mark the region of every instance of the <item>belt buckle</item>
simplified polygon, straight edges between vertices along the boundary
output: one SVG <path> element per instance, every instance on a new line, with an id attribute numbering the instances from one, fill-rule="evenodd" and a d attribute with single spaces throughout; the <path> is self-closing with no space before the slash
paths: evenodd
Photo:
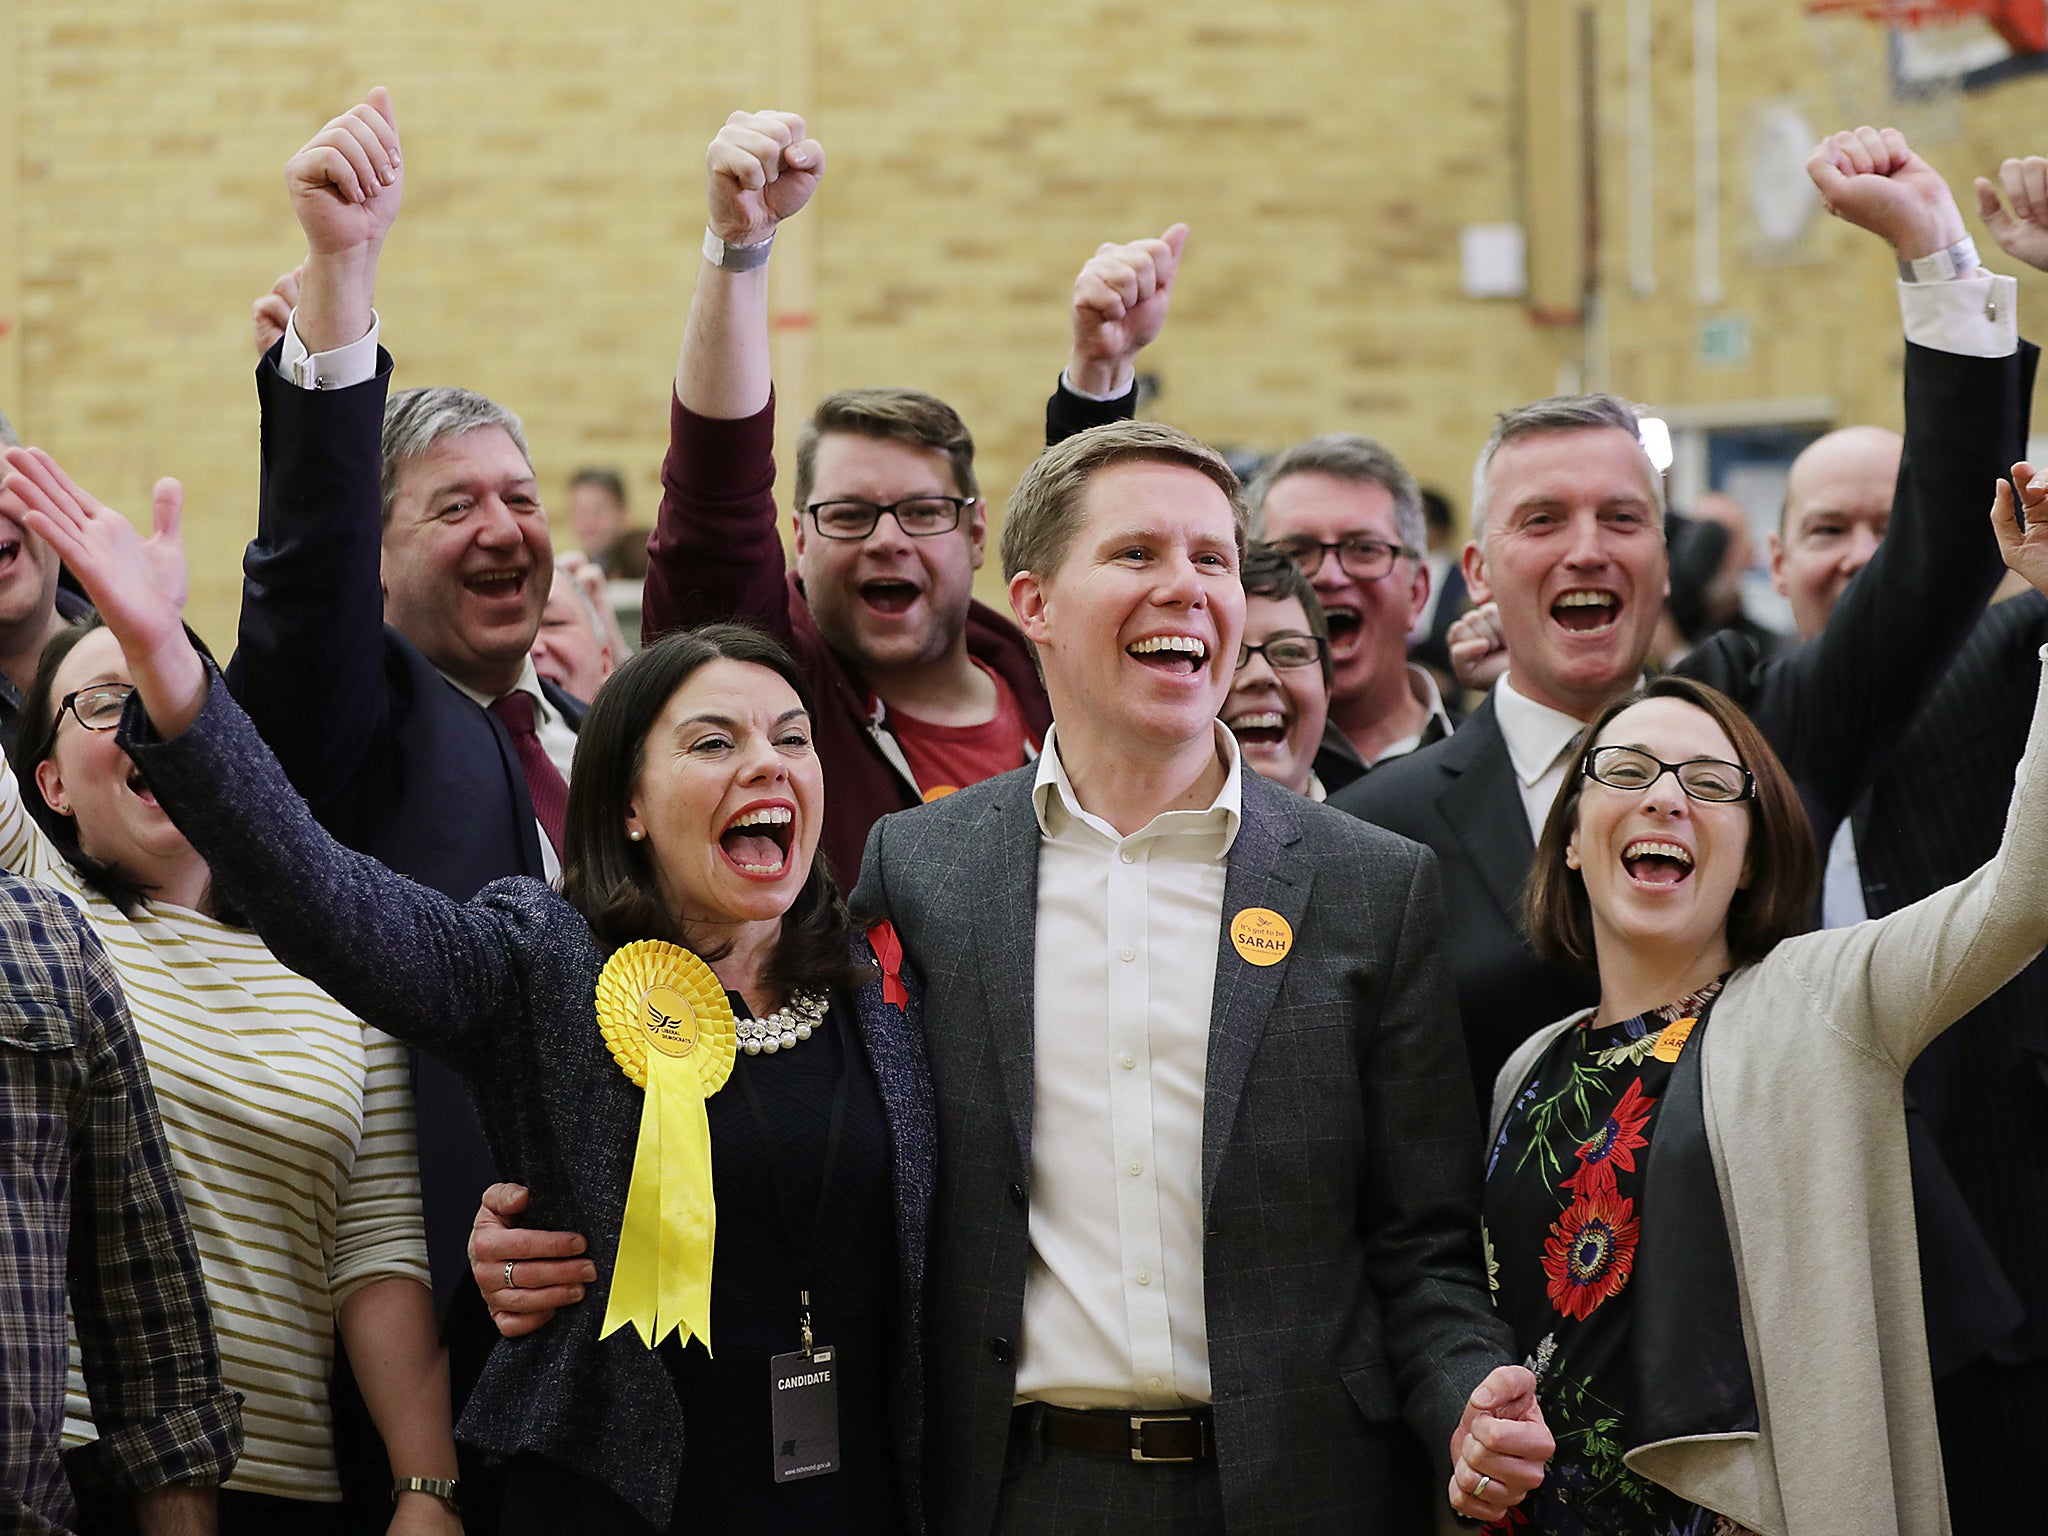
<path id="1" fill-rule="evenodd" d="M 1185 1455 L 1167 1456 L 1146 1455 L 1144 1448 L 1144 1426 L 1153 1423 L 1192 1423 L 1190 1416 L 1182 1414 L 1161 1415 L 1133 1414 L 1128 1417 L 1131 1461 L 1141 1464 L 1168 1464 L 1194 1462 L 1198 1457 Z"/>

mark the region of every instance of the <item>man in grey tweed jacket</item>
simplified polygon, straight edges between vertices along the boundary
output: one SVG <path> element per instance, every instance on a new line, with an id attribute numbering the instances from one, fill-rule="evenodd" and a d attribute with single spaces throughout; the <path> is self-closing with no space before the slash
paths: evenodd
<path id="1" fill-rule="evenodd" d="M 1157 425 L 1121 423 L 1077 435 L 1038 460 L 1012 497 L 1001 548 L 1019 621 L 1038 649 L 1056 719 L 1040 763 L 878 822 L 865 849 L 856 912 L 891 921 L 926 988 L 925 1028 L 938 1109 L 938 1172 L 926 1297 L 926 1511 L 933 1533 L 1426 1531 L 1441 1512 L 1496 1519 L 1538 1480 L 1552 1443 L 1485 1290 L 1477 1225 L 1478 1143 L 1430 853 L 1243 773 L 1232 740 L 1213 720 L 1239 657 L 1242 505 L 1228 466 L 1192 438 Z"/>

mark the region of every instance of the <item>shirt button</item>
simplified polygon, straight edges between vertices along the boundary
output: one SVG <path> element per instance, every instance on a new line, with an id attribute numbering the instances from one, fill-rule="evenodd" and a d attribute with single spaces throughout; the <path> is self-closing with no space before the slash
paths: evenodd
<path id="1" fill-rule="evenodd" d="M 1149 1286 L 1151 1282 L 1151 1278 L 1149 1270 L 1145 1269 L 1140 1269 L 1137 1273 L 1136 1279 L 1141 1286 Z"/>
<path id="2" fill-rule="evenodd" d="M 1127 946 L 1119 950 L 1119 957 L 1122 961 L 1129 962 L 1135 960 L 1135 950 Z"/>
<path id="3" fill-rule="evenodd" d="M 1135 1058 L 1133 1054 L 1129 1053 L 1125 1053 L 1120 1059 L 1120 1063 L 1124 1069 L 1131 1070 L 1135 1068 Z"/>
<path id="4" fill-rule="evenodd" d="M 1135 1160 L 1129 1164 L 1128 1171 L 1131 1176 L 1135 1177 L 1142 1175 L 1142 1164 Z"/>
<path id="5" fill-rule="evenodd" d="M 1161 1377 L 1155 1375 L 1148 1378 L 1148 1385 L 1155 1391 L 1164 1389 L 1164 1383 Z"/>
<path id="6" fill-rule="evenodd" d="M 1125 864 L 1131 864 L 1135 863 L 1135 855 L 1132 851 L 1125 850 L 1120 853 L 1121 862 Z"/>

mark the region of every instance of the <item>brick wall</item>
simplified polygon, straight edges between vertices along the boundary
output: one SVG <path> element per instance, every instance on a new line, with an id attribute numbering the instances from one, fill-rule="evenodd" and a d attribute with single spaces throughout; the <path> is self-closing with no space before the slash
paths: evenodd
<path id="1" fill-rule="evenodd" d="M 1833 396 L 1849 418 L 1896 422 L 1898 343 L 1887 266 L 1865 237 L 1823 226 L 1800 261 L 1762 267 L 1748 258 L 1744 141 L 1752 105 L 1792 99 L 1822 128 L 1838 120 L 1841 60 L 1824 67 L 1813 26 L 1787 0 L 1721 0 L 1722 302 L 1704 307 L 1692 296 L 1692 0 L 1652 0 L 1658 293 L 1634 298 L 1627 284 L 1623 0 L 1594 0 L 1601 328 L 1537 327 L 1517 304 L 1460 297 L 1456 234 L 1464 223 L 1523 218 L 1521 5 L 1349 0 L 857 4 L 625 0 L 609 6 L 277 0 L 12 0 L 0 9 L 0 407 L 118 505 L 139 513 L 159 473 L 187 481 L 196 624 L 216 642 L 231 641 L 239 552 L 254 522 L 256 436 L 248 303 L 300 255 L 280 172 L 296 146 L 373 82 L 392 86 L 407 143 L 408 204 L 385 258 L 380 307 L 401 385 L 459 381 L 523 414 L 551 505 L 583 461 L 615 462 L 651 515 L 670 371 L 702 224 L 701 147 L 732 106 L 806 109 L 833 162 L 824 190 L 777 257 L 777 368 L 790 414 L 824 388 L 893 381 L 945 394 L 976 428 L 995 506 L 1038 445 L 1042 400 L 1063 358 L 1070 276 L 1099 240 L 1194 226 L 1174 321 L 1146 364 L 1164 386 L 1156 412 L 1222 443 L 1271 447 L 1331 427 L 1380 434 L 1457 500 L 1492 412 L 1584 376 L 1661 405 L 1790 396 Z M 1970 99 L 1931 152 L 1957 178 L 2033 147 L 2048 84 L 2033 78 Z M 1750 358 L 1730 367 L 1699 362 L 1698 325 L 1723 314 L 1750 322 Z M 1545 1 L 1528 24 L 1569 25 L 1573 7 Z M 2048 282 L 2032 279 L 2022 305 L 2048 315 Z"/>

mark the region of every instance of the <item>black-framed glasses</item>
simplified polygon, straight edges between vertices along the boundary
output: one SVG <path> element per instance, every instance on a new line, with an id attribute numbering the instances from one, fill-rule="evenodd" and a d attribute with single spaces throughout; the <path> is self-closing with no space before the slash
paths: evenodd
<path id="1" fill-rule="evenodd" d="M 58 720 L 67 710 L 84 729 L 101 732 L 113 729 L 118 725 L 127 700 L 135 691 L 134 684 L 104 683 L 73 691 L 62 698 L 58 706 Z"/>
<path id="2" fill-rule="evenodd" d="M 1672 774 L 1680 787 L 1692 799 L 1710 803 L 1732 803 L 1754 798 L 1758 790 L 1753 776 L 1740 765 L 1712 758 L 1698 758 L 1671 764 L 1639 749 L 1620 745 L 1604 745 L 1589 750 L 1582 761 L 1582 773 L 1596 782 L 1623 791 L 1644 791 L 1666 772 Z"/>
<path id="3" fill-rule="evenodd" d="M 901 532 L 912 538 L 933 537 L 956 529 L 965 510 L 973 505 L 978 498 L 934 495 L 909 498 L 885 505 L 859 500 L 830 500 L 808 504 L 803 510 L 810 515 L 819 534 L 825 538 L 850 541 L 864 539 L 871 535 L 883 513 L 893 516 Z"/>
<path id="4" fill-rule="evenodd" d="M 1261 644 L 1240 643 L 1236 666 L 1241 671 L 1255 654 L 1262 655 L 1270 667 L 1276 670 L 1288 670 L 1318 665 L 1323 655 L 1324 643 L 1318 636 L 1293 633 L 1285 633 L 1271 636 Z"/>
<path id="5" fill-rule="evenodd" d="M 1342 570 L 1358 581 L 1380 580 L 1392 571 L 1396 558 L 1420 559 L 1420 552 L 1404 545 L 1393 544 L 1367 535 L 1353 535 L 1337 541 L 1321 541 L 1303 536 L 1272 539 L 1272 546 L 1295 562 L 1305 576 L 1312 578 L 1318 573 L 1328 552 L 1335 551 Z"/>

